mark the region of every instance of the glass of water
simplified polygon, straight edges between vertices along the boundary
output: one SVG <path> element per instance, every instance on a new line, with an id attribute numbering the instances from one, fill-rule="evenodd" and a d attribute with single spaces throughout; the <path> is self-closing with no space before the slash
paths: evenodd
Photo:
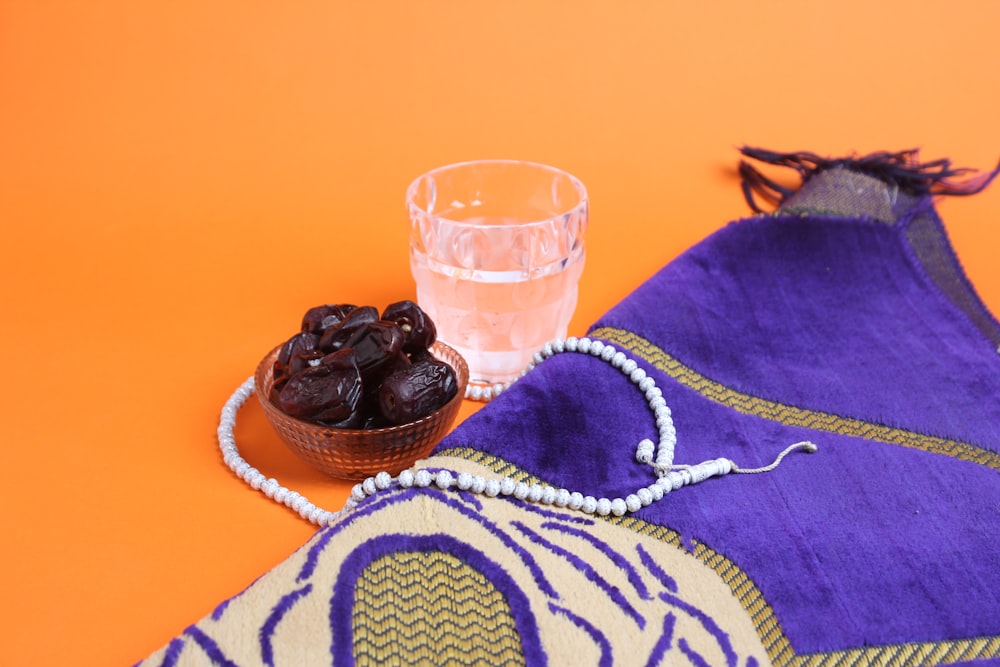
<path id="1" fill-rule="evenodd" d="M 588 223 L 588 197 L 584 185 L 575 177 L 552 166 L 515 160 L 481 160 L 440 167 L 418 177 L 407 189 L 406 200 L 411 225 L 410 244 L 411 269 L 416 283 L 418 303 L 436 323 L 439 338 L 462 354 L 470 368 L 470 386 L 489 387 L 516 379 L 539 348 L 556 337 L 566 337 L 568 325 L 577 303 L 578 284 L 585 262 L 584 239 Z"/>

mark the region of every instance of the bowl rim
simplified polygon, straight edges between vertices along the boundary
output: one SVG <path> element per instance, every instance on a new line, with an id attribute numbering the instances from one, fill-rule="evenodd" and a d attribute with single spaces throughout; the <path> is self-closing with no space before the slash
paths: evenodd
<path id="1" fill-rule="evenodd" d="M 299 425 L 304 429 L 349 435 L 358 436 L 401 432 L 429 422 L 437 418 L 454 404 L 463 401 L 466 387 L 469 381 L 469 369 L 464 357 L 454 348 L 437 339 L 428 349 L 436 358 L 452 366 L 455 373 L 458 386 L 454 397 L 436 410 L 416 420 L 400 424 L 370 429 L 358 428 L 341 428 L 319 424 L 290 416 L 270 400 L 269 392 L 262 392 L 265 377 L 272 371 L 274 359 L 285 343 L 280 343 L 274 347 L 260 360 L 254 374 L 254 390 L 266 410 L 271 408 L 291 423 Z M 450 361 L 441 358 L 439 350 L 450 352 L 458 362 L 459 366 L 455 367 Z M 273 374 L 270 382 L 273 386 Z"/>

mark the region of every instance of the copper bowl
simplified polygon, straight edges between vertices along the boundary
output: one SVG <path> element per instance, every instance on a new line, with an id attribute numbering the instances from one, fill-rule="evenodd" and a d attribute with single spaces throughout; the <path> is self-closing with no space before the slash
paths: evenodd
<path id="1" fill-rule="evenodd" d="M 293 418 L 282 412 L 269 398 L 273 384 L 273 365 L 281 346 L 275 347 L 262 359 L 255 372 L 255 391 L 269 421 L 281 440 L 297 455 L 311 466 L 333 477 L 348 480 L 360 480 L 384 471 L 394 475 L 411 466 L 415 461 L 428 455 L 449 430 L 457 416 L 469 378 L 469 370 L 464 358 L 450 346 L 438 341 L 429 349 L 435 357 L 451 365 L 455 371 L 458 387 L 455 397 L 437 411 L 416 421 L 401 425 L 375 429 L 340 429 L 323 426 Z"/>

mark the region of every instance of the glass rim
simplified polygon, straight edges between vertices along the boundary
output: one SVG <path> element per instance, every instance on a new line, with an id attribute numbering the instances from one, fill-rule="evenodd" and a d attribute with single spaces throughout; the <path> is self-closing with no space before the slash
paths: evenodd
<path id="1" fill-rule="evenodd" d="M 548 172 L 554 175 L 566 178 L 579 195 L 579 200 L 573 205 L 560 212 L 552 214 L 546 217 L 532 220 L 524 220 L 512 223 L 489 225 L 495 228 L 511 228 L 535 225 L 548 222 L 555 218 L 565 216 L 581 210 L 586 210 L 589 205 L 589 197 L 586 187 L 580 179 L 569 172 L 548 164 L 527 160 L 495 158 L 468 160 L 439 166 L 424 172 L 415 178 L 408 186 L 406 192 L 406 204 L 409 209 L 416 209 L 423 214 L 454 225 L 474 228 L 483 226 L 481 224 L 447 217 L 443 215 L 429 211 L 424 207 L 414 202 L 415 194 L 420 182 L 434 175 L 474 166 L 486 165 L 491 166 L 508 165 L 521 166 Z"/>

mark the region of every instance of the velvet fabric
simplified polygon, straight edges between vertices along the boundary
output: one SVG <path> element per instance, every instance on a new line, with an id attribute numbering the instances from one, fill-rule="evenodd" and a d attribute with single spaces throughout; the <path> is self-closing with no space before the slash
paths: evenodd
<path id="1" fill-rule="evenodd" d="M 889 221 L 851 213 L 850 202 L 832 213 L 778 212 L 733 221 L 662 269 L 595 323 L 591 334 L 606 341 L 639 340 L 647 352 L 639 364 L 656 380 L 672 410 L 678 436 L 675 463 L 693 463 L 724 456 L 744 467 L 764 466 L 786 445 L 809 439 L 820 447 L 815 455 L 791 455 L 773 473 L 720 477 L 678 491 L 636 513 L 640 519 L 676 530 L 692 549 L 700 542 L 732 560 L 759 588 L 797 655 L 877 645 L 936 642 L 1000 635 L 1000 354 L 991 336 L 1000 326 L 974 295 L 952 254 L 948 270 L 959 282 L 965 304 L 957 303 L 927 268 L 928 250 L 914 245 L 913 225 L 931 226 L 937 239 L 947 239 L 930 195 L 903 197 Z M 437 450 L 470 447 L 491 453 L 553 485 L 601 497 L 620 497 L 649 482 L 651 470 L 635 461 L 636 442 L 657 433 L 643 395 L 621 373 L 597 358 L 565 353 L 548 360 L 459 427 Z"/>

